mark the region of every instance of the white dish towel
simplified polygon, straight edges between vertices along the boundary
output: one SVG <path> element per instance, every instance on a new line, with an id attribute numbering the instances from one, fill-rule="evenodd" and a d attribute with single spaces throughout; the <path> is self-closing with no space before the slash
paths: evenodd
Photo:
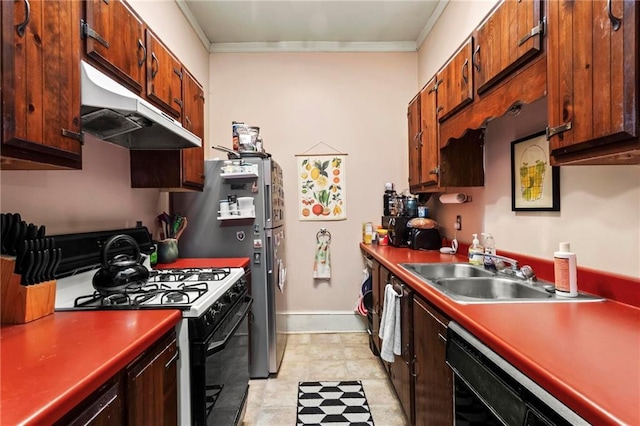
<path id="1" fill-rule="evenodd" d="M 384 308 L 379 331 L 379 336 L 382 340 L 380 355 L 382 359 L 388 362 L 393 362 L 395 358 L 394 354 L 397 355 L 402 355 L 401 332 L 401 319 L 400 298 L 401 294 L 396 293 L 392 284 L 387 284 L 385 288 L 384 299 L 383 304 Z"/>

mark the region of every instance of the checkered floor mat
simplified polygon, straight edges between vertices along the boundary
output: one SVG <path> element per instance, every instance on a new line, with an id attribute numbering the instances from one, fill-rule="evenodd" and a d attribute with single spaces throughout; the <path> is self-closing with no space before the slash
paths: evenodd
<path id="1" fill-rule="evenodd" d="M 324 425 L 337 426 L 375 426 L 373 421 L 362 385 L 360 381 L 324 381 L 322 382 L 299 382 L 297 412 L 297 426 L 320 426 Z"/>

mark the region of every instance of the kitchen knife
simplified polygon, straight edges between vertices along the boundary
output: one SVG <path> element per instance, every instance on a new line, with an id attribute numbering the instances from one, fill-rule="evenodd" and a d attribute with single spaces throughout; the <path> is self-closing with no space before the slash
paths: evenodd
<path id="1" fill-rule="evenodd" d="M 24 260 L 22 267 L 22 273 L 21 284 L 26 285 L 30 285 L 30 278 L 34 263 L 35 259 L 34 253 L 33 251 L 29 251 Z"/>
<path id="2" fill-rule="evenodd" d="M 45 272 L 46 277 L 45 278 L 46 282 L 54 279 L 54 270 L 58 252 L 55 248 L 51 248 L 50 251 L 50 259 Z"/>
<path id="3" fill-rule="evenodd" d="M 22 270 L 24 259 L 29 249 L 29 241 L 27 240 L 22 240 L 16 255 L 16 262 L 15 273 L 19 274 L 23 271 Z"/>
<path id="4" fill-rule="evenodd" d="M 17 223 L 16 238 L 13 244 L 12 251 L 12 255 L 16 256 L 25 238 L 27 229 L 27 225 L 25 221 L 21 221 Z M 17 265 L 17 258 L 16 263 Z"/>
<path id="5" fill-rule="evenodd" d="M 20 215 L 16 214 L 13 217 L 14 219 L 12 223 L 12 227 L 8 233 L 9 240 L 5 248 L 6 248 L 7 254 L 11 256 L 15 256 L 16 252 L 16 247 L 19 236 L 21 220 L 18 220 Z"/>
<path id="6" fill-rule="evenodd" d="M 57 270 L 62 258 L 62 248 L 58 248 L 53 250 L 56 252 L 55 261 L 53 264 L 52 270 L 51 279 L 55 279 L 56 277 Z"/>
<path id="7" fill-rule="evenodd" d="M 29 283 L 32 284 L 36 284 L 40 281 L 38 281 L 39 277 L 39 273 L 41 266 L 43 258 L 43 253 L 41 250 L 37 250 L 39 251 L 34 252 L 34 264 L 32 268 Z"/>
<path id="8" fill-rule="evenodd" d="M 37 283 L 41 283 L 46 281 L 47 280 L 46 271 L 47 270 L 50 258 L 50 250 L 45 248 L 42 252 L 42 260 L 37 277 Z"/>
<path id="9" fill-rule="evenodd" d="M 4 244 L 4 240 L 6 235 L 6 225 L 7 223 L 6 218 L 4 213 L 0 213 L 0 252 L 1 254 L 5 254 Z"/>
<path id="10" fill-rule="evenodd" d="M 14 220 L 14 216 L 11 212 L 5 215 L 6 223 L 6 229 L 2 239 L 2 254 L 8 254 L 10 243 L 11 245 L 11 236 Z"/>
<path id="11" fill-rule="evenodd" d="M 38 228 L 37 233 L 37 238 L 41 238 L 41 239 L 45 237 L 45 232 L 46 230 L 45 225 L 42 225 Z"/>
<path id="12" fill-rule="evenodd" d="M 37 226 L 32 223 L 30 223 L 27 228 L 27 230 L 26 239 L 31 240 L 35 239 L 37 236 Z"/>

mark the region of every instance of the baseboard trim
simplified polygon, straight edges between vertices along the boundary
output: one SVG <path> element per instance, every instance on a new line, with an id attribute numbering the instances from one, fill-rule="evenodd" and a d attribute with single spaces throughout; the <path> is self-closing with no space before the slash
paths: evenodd
<path id="1" fill-rule="evenodd" d="M 367 325 L 366 318 L 358 314 L 351 311 L 311 311 L 307 312 L 288 312 L 280 315 L 287 325 L 287 332 L 291 334 L 300 333 L 330 333 L 353 332 L 366 332 Z"/>

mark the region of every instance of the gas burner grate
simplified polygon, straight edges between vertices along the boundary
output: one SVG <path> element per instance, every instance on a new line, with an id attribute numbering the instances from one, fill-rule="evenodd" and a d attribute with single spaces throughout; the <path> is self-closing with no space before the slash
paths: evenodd
<path id="1" fill-rule="evenodd" d="M 205 281 L 219 281 L 225 279 L 230 273 L 230 268 L 190 268 L 186 269 L 178 269 L 156 270 L 150 272 L 149 282 L 180 282 L 192 280 Z"/>

